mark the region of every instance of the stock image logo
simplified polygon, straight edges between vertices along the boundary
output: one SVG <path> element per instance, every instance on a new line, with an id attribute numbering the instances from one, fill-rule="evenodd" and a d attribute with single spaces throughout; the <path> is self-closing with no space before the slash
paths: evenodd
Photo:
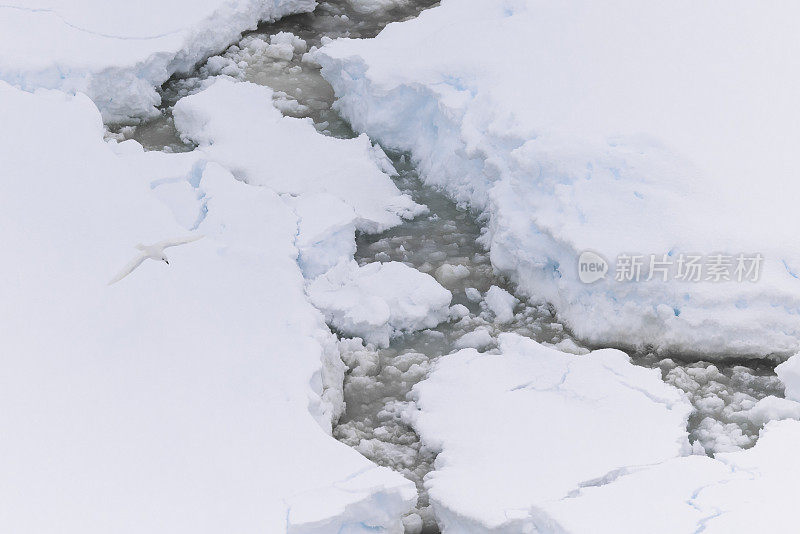
<path id="1" fill-rule="evenodd" d="M 696 254 L 618 254 L 612 270 L 607 260 L 598 253 L 591 251 L 583 251 L 578 258 L 578 276 L 581 282 L 589 284 L 605 278 L 608 271 L 613 271 L 613 280 L 617 282 L 644 282 L 657 281 L 666 282 L 670 280 L 686 282 L 758 282 L 764 257 L 759 253 L 726 254 L 718 253 L 708 255 Z"/>
<path id="2" fill-rule="evenodd" d="M 600 255 L 591 251 L 585 251 L 580 254 L 578 261 L 578 275 L 581 282 L 588 284 L 595 282 L 605 277 L 609 269 L 609 263 Z"/>

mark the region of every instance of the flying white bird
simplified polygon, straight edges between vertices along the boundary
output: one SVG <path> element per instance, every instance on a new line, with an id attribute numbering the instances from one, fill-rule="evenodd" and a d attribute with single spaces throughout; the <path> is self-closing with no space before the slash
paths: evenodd
<path id="1" fill-rule="evenodd" d="M 125 268 L 116 275 L 107 285 L 111 285 L 119 281 L 127 276 L 132 272 L 143 262 L 147 259 L 151 259 L 164 262 L 170 264 L 164 250 L 169 247 L 173 247 L 202 239 L 203 235 L 196 235 L 188 237 L 164 240 L 151 245 L 138 244 L 135 248 L 142 252 L 127 264 Z"/>

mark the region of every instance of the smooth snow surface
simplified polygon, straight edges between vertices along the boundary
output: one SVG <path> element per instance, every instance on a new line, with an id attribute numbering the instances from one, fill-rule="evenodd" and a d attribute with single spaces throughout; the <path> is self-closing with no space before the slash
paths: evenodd
<path id="1" fill-rule="evenodd" d="M 417 501 L 413 484 L 385 468 L 379 468 L 330 436 L 332 422 L 342 411 L 342 365 L 336 343 L 319 312 L 306 300 L 296 244 L 299 219 L 291 205 L 271 188 L 246 185 L 200 151 L 184 154 L 145 153 L 137 142 L 105 143 L 99 111 L 88 98 L 51 91 L 23 92 L 0 82 L 0 149 L 6 178 L 0 186 L 0 226 L 4 244 L 16 251 L 14 260 L 0 264 L 0 278 L 12 282 L 1 286 L 0 341 L 5 357 L 0 390 L 0 422 L 5 432 L 0 444 L 0 522 L 11 532 L 333 532 L 402 532 L 401 517 Z M 146 262 L 119 283 L 107 287 L 107 280 L 136 252 L 135 243 L 197 232 L 207 238 L 172 250 L 171 263 Z M 280 157 L 299 158 L 300 147 Z"/>
<path id="2" fill-rule="evenodd" d="M 316 2 L 311 0 L 9 0 L 0 7 L 0 79 L 30 91 L 40 87 L 84 92 L 97 104 L 107 121 L 117 121 L 154 115 L 161 99 L 156 89 L 175 73 L 186 73 L 200 61 L 222 50 L 238 38 L 243 31 L 255 28 L 260 20 L 274 20 L 290 14 L 314 10 Z"/>
<path id="3" fill-rule="evenodd" d="M 583 486 L 624 474 L 629 467 L 658 463 L 690 451 L 685 425 L 692 407 L 676 389 L 664 384 L 658 372 L 632 365 L 624 353 L 606 348 L 583 357 L 562 353 L 515 334 L 500 335 L 500 354 L 481 354 L 471 348 L 438 359 L 429 378 L 415 386 L 412 395 L 418 408 L 405 414 L 428 447 L 441 451 L 425 482 L 432 504 L 445 532 L 526 532 L 525 528 L 550 528 L 544 511 L 548 503 L 557 502 Z"/>
<path id="4" fill-rule="evenodd" d="M 782 2 L 768 6 L 747 1 L 609 2 L 572 1 L 447 0 L 413 20 L 388 26 L 375 40 L 335 40 L 313 55 L 339 98 L 336 106 L 358 131 L 366 132 L 388 146 L 411 151 L 424 179 L 486 214 L 490 231 L 485 237 L 494 266 L 517 282 L 522 293 L 550 301 L 570 329 L 581 339 L 597 345 L 649 346 L 691 354 L 790 355 L 800 346 L 800 282 L 797 277 L 800 254 L 789 246 L 800 221 L 796 207 L 799 119 L 795 101 L 800 75 L 792 55 L 800 43 L 793 22 L 799 14 L 796 3 Z M 613 263 L 619 254 L 667 255 L 674 263 L 681 254 L 763 254 L 764 260 L 758 282 L 617 281 L 611 276 L 587 286 L 577 279 L 577 256 L 584 250 L 596 251 Z"/>
<path id="5" fill-rule="evenodd" d="M 480 353 L 470 348 L 438 359 L 427 378 L 412 388 L 414 403 L 406 406 L 401 415 L 419 434 L 425 447 L 438 452 L 433 471 L 424 479 L 429 498 L 444 534 L 545 532 L 549 533 L 618 534 L 662 533 L 667 534 L 781 532 L 791 531 L 796 521 L 789 501 L 800 467 L 795 448 L 800 445 L 800 421 L 770 421 L 753 449 L 710 456 L 690 454 L 685 425 L 691 407 L 679 390 L 663 383 L 657 372 L 632 365 L 624 353 L 609 348 L 578 356 L 560 353 L 516 334 L 501 334 L 498 353 Z M 749 416 L 767 420 L 798 416 L 799 402 L 768 397 L 757 403 Z"/>
<path id="6" fill-rule="evenodd" d="M 745 534 L 755 532 L 790 532 L 796 528 L 796 515 L 792 511 L 791 497 L 800 469 L 796 454 L 800 441 L 800 421 L 784 421 L 768 424 L 755 447 L 746 451 L 718 455 L 715 459 L 693 456 L 674 459 L 658 465 L 637 470 L 606 485 L 582 489 L 576 497 L 556 503 L 551 509 L 552 517 L 567 533 L 636 534 L 643 532 L 658 534 L 687 534 L 699 532 L 714 534 Z"/>

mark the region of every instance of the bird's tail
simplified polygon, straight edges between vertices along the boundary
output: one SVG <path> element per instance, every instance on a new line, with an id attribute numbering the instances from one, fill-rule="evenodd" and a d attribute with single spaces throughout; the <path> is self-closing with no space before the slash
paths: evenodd
<path id="1" fill-rule="evenodd" d="M 141 251 L 145 250 L 146 246 L 140 243 L 136 245 L 135 248 Z"/>

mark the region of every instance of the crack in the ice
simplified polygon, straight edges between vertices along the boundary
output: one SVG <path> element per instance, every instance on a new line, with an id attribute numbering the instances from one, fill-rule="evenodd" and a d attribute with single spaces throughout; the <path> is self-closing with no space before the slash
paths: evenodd
<path id="1" fill-rule="evenodd" d="M 578 483 L 577 487 L 566 494 L 561 500 L 575 498 L 580 496 L 583 489 L 593 487 L 601 487 L 611 483 L 619 478 L 642 468 L 641 466 L 624 466 L 612 470 L 601 476 Z"/>
<path id="2" fill-rule="evenodd" d="M 381 491 L 370 493 L 374 488 L 360 489 L 341 488 L 339 484 L 344 484 L 373 469 L 379 469 L 378 465 L 368 465 L 349 474 L 343 478 L 334 482 L 329 485 L 325 485 L 299 493 L 294 495 L 293 498 L 329 488 L 333 488 L 339 491 L 354 494 L 361 494 L 366 498 L 372 498 L 380 501 L 386 498 Z M 290 532 L 290 527 L 292 526 L 291 515 L 294 505 L 288 502 L 286 498 L 282 498 L 283 503 L 286 508 L 285 519 L 285 524 L 286 532 Z M 384 527 L 377 525 L 370 525 L 363 521 L 355 523 L 366 530 L 380 532 L 384 532 Z M 345 520 L 340 526 L 338 532 L 347 532 L 354 523 Z M 352 503 L 345 506 L 345 513 L 341 515 L 346 517 L 346 509 L 352 505 Z"/>
<path id="3" fill-rule="evenodd" d="M 559 391 L 561 387 L 565 383 L 570 372 L 571 364 L 568 364 L 566 371 L 562 375 L 558 382 L 552 385 L 545 387 L 536 387 L 536 380 L 532 380 L 513 387 L 508 391 L 517 391 L 525 389 L 543 392 L 550 391 Z"/>
<path id="4" fill-rule="evenodd" d="M 670 458 L 665 460 L 648 464 L 640 464 L 624 466 L 613 469 L 598 477 L 580 482 L 576 485 L 575 489 L 571 490 L 563 497 L 559 500 L 563 500 L 576 498 L 580 496 L 583 489 L 588 488 L 598 488 L 610 484 L 623 477 L 638 472 L 642 470 L 660 465 L 674 458 Z"/>
<path id="5" fill-rule="evenodd" d="M 639 392 L 654 403 L 664 405 L 667 409 L 672 410 L 675 406 L 676 402 L 668 399 L 658 397 L 651 392 L 644 388 L 642 388 L 630 383 L 625 375 L 608 366 L 605 362 L 601 362 L 601 364 L 606 370 L 610 372 L 618 378 L 621 385 L 631 390 Z"/>
<path id="6" fill-rule="evenodd" d="M 689 499 L 685 501 L 686 504 L 700 513 L 707 513 L 695 502 L 701 492 L 710 487 L 718 485 L 722 483 L 727 483 L 728 481 L 719 482 L 718 480 L 712 483 L 702 486 L 694 491 Z M 699 534 L 705 530 L 709 522 L 727 512 L 714 507 L 712 513 L 701 518 L 697 523 L 697 527 L 692 534 Z"/>
<path id="7" fill-rule="evenodd" d="M 290 517 L 292 510 L 292 505 L 287 502 L 285 498 L 281 498 L 283 502 L 286 507 L 285 522 L 285 531 L 288 533 L 290 530 Z"/>
<path id="8" fill-rule="evenodd" d="M 335 481 L 328 485 L 324 485 L 295 494 L 292 498 L 312 493 L 329 488 L 335 488 L 336 490 L 351 493 L 364 493 L 364 490 L 358 490 L 339 487 L 339 485 L 348 482 L 361 475 L 378 467 L 375 465 L 368 465 L 350 474 L 339 480 Z M 290 517 L 293 507 L 284 497 L 283 502 L 287 509 L 285 517 L 287 532 L 291 523 Z"/>
<path id="9" fill-rule="evenodd" d="M 292 195 L 279 194 L 279 196 L 284 205 L 294 214 L 295 218 L 296 228 L 294 236 L 292 238 L 292 244 L 295 250 L 296 254 L 295 262 L 300 270 L 304 280 L 306 277 L 301 263 L 299 239 L 300 241 L 302 218 L 297 209 L 286 200 L 286 197 L 292 197 Z"/>
<path id="10" fill-rule="evenodd" d="M 750 480 L 756 480 L 757 476 L 753 470 L 741 468 L 728 462 L 723 458 L 718 458 L 715 460 L 724 464 L 731 470 L 731 474 L 729 478 L 722 480 L 718 480 L 700 487 L 695 490 L 689 499 L 685 501 L 689 506 L 701 513 L 705 512 L 696 502 L 702 492 L 709 488 L 728 484 L 741 479 L 735 477 L 736 473 L 745 473 Z M 693 534 L 699 534 L 705 531 L 709 522 L 729 512 L 729 510 L 722 510 L 713 506 L 713 513 L 702 518 L 697 523 L 697 527 Z"/>
<path id="11" fill-rule="evenodd" d="M 163 185 L 180 183 L 185 181 L 196 191 L 196 199 L 200 204 L 197 216 L 193 224 L 187 229 L 196 231 L 206 218 L 208 214 L 208 202 L 210 198 L 201 187 L 202 177 L 205 171 L 208 161 L 204 159 L 199 159 L 192 167 L 188 176 L 175 176 L 157 179 L 150 182 L 150 189 L 155 190 Z"/>
<path id="12" fill-rule="evenodd" d="M 179 29 L 164 33 L 150 36 L 133 36 L 113 35 L 81 27 L 71 22 L 63 15 L 55 10 L 47 8 L 30 8 L 21 6 L 7 5 L 0 5 L 0 9 L 10 9 L 39 14 L 39 13 L 52 15 L 57 17 L 67 26 L 81 32 L 105 38 L 121 40 L 142 41 L 152 40 L 170 36 L 179 33 L 184 30 Z"/>
<path id="13" fill-rule="evenodd" d="M 510 389 L 509 391 L 519 391 L 525 389 L 542 392 L 555 391 L 564 391 L 562 388 L 569 376 L 572 370 L 573 361 L 568 361 L 566 367 L 566 368 L 559 380 L 552 385 L 545 387 L 536 387 L 536 380 L 532 380 L 518 385 Z M 575 397 L 581 399 L 584 397 L 579 396 L 573 391 L 566 391 Z"/>
<path id="14" fill-rule="evenodd" d="M 693 534 L 699 534 L 705 530 L 708 522 L 726 513 L 718 510 L 709 516 L 703 518 L 697 523 L 698 527 Z"/>
<path id="15" fill-rule="evenodd" d="M 351 481 L 361 475 L 371 470 L 379 468 L 377 465 L 368 465 L 363 468 L 356 471 L 350 474 L 344 478 L 333 483 L 331 486 L 341 491 L 352 493 L 356 493 L 363 492 L 363 490 L 359 490 L 344 488 L 340 487 L 340 485 Z"/>

